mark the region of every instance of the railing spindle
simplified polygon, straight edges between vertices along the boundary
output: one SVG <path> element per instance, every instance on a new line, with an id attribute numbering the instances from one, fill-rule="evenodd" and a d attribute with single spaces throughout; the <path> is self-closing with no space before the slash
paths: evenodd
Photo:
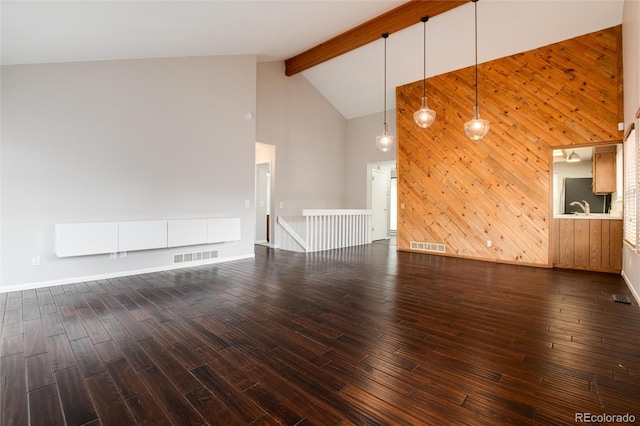
<path id="1" fill-rule="evenodd" d="M 340 248 L 358 245 L 367 244 L 371 242 L 371 210 L 335 209 L 303 209 L 303 215 L 305 218 L 307 246 L 310 252 Z"/>

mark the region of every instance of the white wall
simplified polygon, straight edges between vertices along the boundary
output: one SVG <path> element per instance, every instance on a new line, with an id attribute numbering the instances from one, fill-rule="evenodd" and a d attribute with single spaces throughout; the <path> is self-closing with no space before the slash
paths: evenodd
<path id="1" fill-rule="evenodd" d="M 2 134 L 2 120 L 0 119 L 0 288 L 3 284 L 2 272 L 3 268 L 3 247 L 2 234 L 3 236 L 2 227 L 3 219 L 2 208 L 2 189 L 3 185 L 2 160 Z M 2 79 L 2 67 L 0 67 L 0 101 L 2 98 L 2 87 L 1 83 Z M 0 118 L 2 117 L 2 102 L 0 102 Z M 0 5 L 0 12 L 2 8 Z M 0 48 L 1 46 L 1 40 L 0 42 Z"/>
<path id="2" fill-rule="evenodd" d="M 636 112 L 640 106 L 640 2 L 636 0 L 624 0 L 622 29 L 623 33 L 624 112 L 625 122 L 625 129 L 633 122 Z M 625 244 L 623 248 L 623 273 L 633 292 L 636 299 L 640 304 L 640 256 L 636 254 Z"/>
<path id="3" fill-rule="evenodd" d="M 254 200 L 255 120 L 245 120 L 245 112 L 254 112 L 256 99 L 256 58 L 252 56 L 234 56 L 9 66 L 2 69 L 2 156 L 1 160 L 2 230 L 2 286 L 59 281 L 73 278 L 163 267 L 172 264 L 172 253 L 196 251 L 199 247 L 131 252 L 124 258 L 110 259 L 108 255 L 57 259 L 54 253 L 54 223 L 59 222 L 81 222 L 210 217 L 242 217 L 242 241 L 200 248 L 219 249 L 221 257 L 244 257 L 253 255 L 254 223 L 253 208 L 245 208 L 245 200 Z M 41 266 L 31 266 L 31 258 L 41 256 Z"/>
<path id="4" fill-rule="evenodd" d="M 299 216 L 305 208 L 344 208 L 344 196 L 346 130 L 347 124 L 346 119 L 317 91 L 301 73 L 290 77 L 284 76 L 284 62 L 258 63 L 257 92 L 257 139 L 262 143 L 276 145 L 278 167 L 272 172 L 275 182 L 274 197 L 275 211 L 273 212 L 274 220 L 279 216 Z M 276 244 L 281 246 L 281 229 L 276 227 L 274 238 Z"/>
<path id="5" fill-rule="evenodd" d="M 396 144 L 393 149 L 385 153 L 381 152 L 377 147 L 375 141 L 376 137 L 383 132 L 383 112 L 351 119 L 347 123 L 346 171 L 346 196 L 345 203 L 348 208 L 369 209 L 367 187 L 370 186 L 367 181 L 370 177 L 370 172 L 367 168 L 368 163 L 380 163 L 392 161 L 396 162 Z M 386 112 L 390 133 L 395 136 L 396 121 L 395 116 L 395 110 Z"/>

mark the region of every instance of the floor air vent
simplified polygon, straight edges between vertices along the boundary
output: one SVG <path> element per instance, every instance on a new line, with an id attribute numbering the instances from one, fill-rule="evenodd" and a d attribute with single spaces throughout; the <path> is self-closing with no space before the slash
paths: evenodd
<path id="1" fill-rule="evenodd" d="M 411 242 L 410 246 L 412 250 L 417 250 L 430 252 L 445 253 L 446 251 L 446 246 L 443 244 L 430 243 L 422 242 Z"/>
<path id="2" fill-rule="evenodd" d="M 614 302 L 626 304 L 631 304 L 631 303 L 630 299 L 626 296 L 622 295 L 614 294 L 613 295 L 612 297 Z"/>
<path id="3" fill-rule="evenodd" d="M 187 253 L 178 254 L 174 254 L 174 264 L 177 263 L 191 262 L 204 261 L 216 258 L 218 258 L 218 250 L 212 251 L 207 251 Z"/>

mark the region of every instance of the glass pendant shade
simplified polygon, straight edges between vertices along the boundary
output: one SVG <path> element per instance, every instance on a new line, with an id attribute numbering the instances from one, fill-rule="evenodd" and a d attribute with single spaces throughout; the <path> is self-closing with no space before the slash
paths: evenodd
<path id="1" fill-rule="evenodd" d="M 479 112 L 479 107 L 477 104 L 475 107 L 475 114 L 473 119 L 465 123 L 464 129 L 467 136 L 472 140 L 481 140 L 488 132 L 490 128 L 490 124 L 488 120 L 481 118 Z"/>
<path id="2" fill-rule="evenodd" d="M 428 108 L 427 103 L 427 98 L 425 95 L 422 99 L 422 104 L 420 109 L 414 113 L 413 117 L 415 122 L 418 126 L 422 128 L 426 128 L 430 126 L 434 121 L 436 117 L 436 112 Z"/>
<path id="3" fill-rule="evenodd" d="M 572 153 L 567 156 L 566 161 L 567 162 L 573 163 L 576 162 L 580 162 L 581 160 L 580 156 L 574 151 L 572 151 Z"/>
<path id="4" fill-rule="evenodd" d="M 423 30 L 424 34 L 423 41 L 423 94 L 421 108 L 413 114 L 415 124 L 421 128 L 427 128 L 433 123 L 436 117 L 436 112 L 428 108 L 427 104 L 426 87 L 426 23 L 429 19 L 427 15 L 421 18 L 423 24 Z"/>
<path id="5" fill-rule="evenodd" d="M 480 140 L 489 132 L 490 124 L 488 120 L 480 118 L 479 110 L 478 91 L 478 52 L 477 7 L 477 0 L 470 0 L 474 3 L 475 25 L 475 97 L 474 118 L 466 123 L 465 122 L 464 130 L 467 136 L 472 140 Z"/>
<path id="6" fill-rule="evenodd" d="M 376 137 L 376 144 L 379 150 L 383 152 L 389 152 L 393 146 L 395 140 L 394 136 L 390 135 L 388 129 L 388 124 L 384 122 L 383 129 L 383 133 Z"/>

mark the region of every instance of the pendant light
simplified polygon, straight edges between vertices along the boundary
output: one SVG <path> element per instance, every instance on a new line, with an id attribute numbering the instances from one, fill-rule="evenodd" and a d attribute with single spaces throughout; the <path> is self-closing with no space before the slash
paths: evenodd
<path id="1" fill-rule="evenodd" d="M 414 113 L 413 117 L 416 124 L 422 128 L 427 128 L 432 124 L 436 117 L 436 112 L 428 108 L 427 104 L 426 87 L 426 23 L 429 19 L 427 15 L 421 18 L 423 24 L 423 94 L 421 108 Z"/>
<path id="2" fill-rule="evenodd" d="M 581 161 L 581 157 L 576 153 L 572 149 L 572 153 L 567 156 L 566 161 L 567 162 L 572 163 L 579 162 Z"/>
<path id="3" fill-rule="evenodd" d="M 386 40 L 390 34 L 383 32 L 382 37 L 384 40 L 384 108 L 383 110 L 384 114 L 383 133 L 376 137 L 376 144 L 379 150 L 383 152 L 389 152 L 393 146 L 394 142 L 394 136 L 390 135 L 388 129 L 388 124 L 386 118 L 386 111 L 387 107 L 386 100 L 386 61 L 387 63 L 386 54 Z"/>
<path id="4" fill-rule="evenodd" d="M 478 57 L 477 50 L 478 52 L 477 33 L 477 0 L 470 0 L 474 3 L 475 13 L 475 98 L 474 118 L 466 123 L 465 124 L 464 129 L 467 136 L 472 140 L 481 140 L 487 133 L 489 131 L 490 125 L 489 121 L 481 118 L 479 113 L 478 90 Z"/>

